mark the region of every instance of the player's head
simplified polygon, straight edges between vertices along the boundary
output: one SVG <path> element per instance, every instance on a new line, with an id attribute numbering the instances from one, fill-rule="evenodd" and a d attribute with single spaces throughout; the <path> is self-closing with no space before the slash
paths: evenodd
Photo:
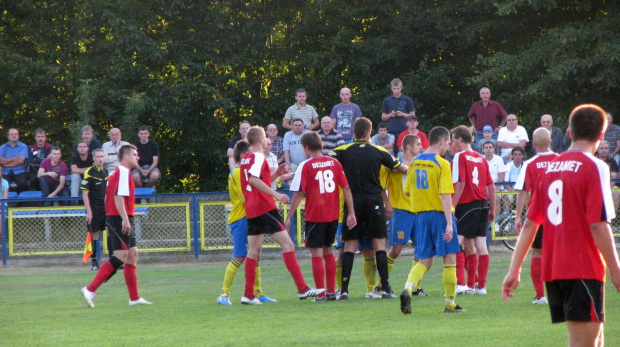
<path id="1" fill-rule="evenodd" d="M 364 117 L 357 118 L 354 124 L 354 135 L 357 141 L 363 141 L 368 140 L 372 127 L 372 123 L 371 122 L 368 118 Z"/>
<path id="2" fill-rule="evenodd" d="M 607 126 L 607 116 L 604 110 L 599 107 L 599 106 L 591 104 L 584 104 L 574 108 L 569 117 L 569 128 L 571 135 L 571 139 L 574 141 L 583 140 L 591 142 L 596 142 L 602 139 L 605 130 Z"/>
<path id="3" fill-rule="evenodd" d="M 410 134 L 406 134 L 408 135 L 405 135 L 402 142 L 403 152 L 408 152 L 416 156 L 421 152 L 422 148 L 421 141 L 419 137 L 415 135 Z"/>
<path id="4" fill-rule="evenodd" d="M 243 140 L 238 140 L 234 147 L 233 153 L 233 157 L 236 164 L 240 163 L 242 156 L 249 151 L 250 145 L 251 144 L 247 141 Z"/>
<path id="5" fill-rule="evenodd" d="M 129 165 L 128 167 L 132 168 L 138 165 L 138 158 L 137 149 L 134 145 L 128 144 L 130 145 L 125 145 L 120 147 L 118 151 L 118 157 L 120 162 L 123 163 L 123 162 Z"/>
<path id="6" fill-rule="evenodd" d="M 260 143 L 260 139 L 265 137 L 265 133 L 263 128 L 259 126 L 252 126 L 247 132 L 246 136 L 246 140 L 248 141 L 251 146 L 258 145 L 256 144 Z"/>
<path id="7" fill-rule="evenodd" d="M 458 139 L 462 142 L 466 144 L 471 144 L 472 142 L 472 137 L 470 129 L 463 125 L 461 125 L 451 130 L 451 136 L 453 141 Z"/>
<path id="8" fill-rule="evenodd" d="M 301 144 L 303 147 L 305 152 L 307 151 L 311 153 L 319 151 L 319 152 L 322 151 L 323 145 L 322 141 L 318 133 L 314 132 L 309 132 L 304 134 L 303 134 L 301 138 Z"/>
<path id="9" fill-rule="evenodd" d="M 440 156 L 443 156 L 448 149 L 449 144 L 450 134 L 447 128 L 441 126 L 433 127 L 429 133 L 429 140 L 430 146 L 438 147 Z"/>
<path id="10" fill-rule="evenodd" d="M 551 138 L 551 134 L 549 130 L 544 127 L 538 127 L 534 132 L 532 137 L 532 141 L 537 152 L 548 151 L 552 141 Z"/>
<path id="11" fill-rule="evenodd" d="M 92 156 L 94 164 L 99 168 L 100 168 L 103 166 L 105 159 L 105 152 L 100 148 L 98 148 L 92 151 Z"/>

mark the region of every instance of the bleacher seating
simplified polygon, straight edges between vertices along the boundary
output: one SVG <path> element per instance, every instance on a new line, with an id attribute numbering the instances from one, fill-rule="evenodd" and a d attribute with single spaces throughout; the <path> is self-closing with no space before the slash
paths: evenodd
<path id="1" fill-rule="evenodd" d="M 23 191 L 16 197 L 19 199 L 27 199 L 42 198 L 42 192 L 40 191 Z"/>

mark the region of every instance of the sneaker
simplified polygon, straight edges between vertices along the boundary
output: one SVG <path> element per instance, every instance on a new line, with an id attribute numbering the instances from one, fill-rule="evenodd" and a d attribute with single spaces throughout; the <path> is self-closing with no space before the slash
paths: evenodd
<path id="1" fill-rule="evenodd" d="M 81 292 L 88 307 L 93 308 L 95 307 L 95 293 L 93 292 L 87 291 L 89 290 L 85 287 L 81 289 Z"/>
<path id="2" fill-rule="evenodd" d="M 136 300 L 132 301 L 133 300 L 129 300 L 129 305 L 131 306 L 143 304 L 147 305 L 151 305 L 152 303 L 146 300 L 141 297 Z"/>
<path id="3" fill-rule="evenodd" d="M 373 290 L 367 293 L 366 292 L 365 298 L 368 299 L 380 299 L 382 298 L 381 291 Z"/>
<path id="4" fill-rule="evenodd" d="M 411 293 L 414 296 L 430 296 L 429 294 L 425 292 L 422 288 L 420 288 Z"/>
<path id="5" fill-rule="evenodd" d="M 278 301 L 269 297 L 265 295 L 261 295 L 258 299 L 261 303 L 273 303 Z"/>
<path id="6" fill-rule="evenodd" d="M 338 297 L 338 301 L 344 301 L 348 300 L 348 293 L 346 292 L 341 292 L 340 296 Z"/>
<path id="7" fill-rule="evenodd" d="M 259 299 L 255 297 L 251 299 L 245 296 L 242 296 L 241 301 L 242 304 L 247 305 L 260 305 L 262 304 Z"/>
<path id="8" fill-rule="evenodd" d="M 405 314 L 411 314 L 411 297 L 407 290 L 406 289 L 401 292 L 400 297 L 400 308 L 402 313 Z"/>
<path id="9" fill-rule="evenodd" d="M 447 313 L 454 313 L 465 312 L 469 310 L 463 308 L 458 305 L 455 305 L 457 306 L 453 309 L 444 308 L 444 312 Z"/>
<path id="10" fill-rule="evenodd" d="M 388 292 L 383 291 L 381 297 L 383 299 L 391 299 L 396 298 L 396 296 L 391 290 Z"/>
<path id="11" fill-rule="evenodd" d="M 486 288 L 476 288 L 473 292 L 474 295 L 487 295 L 487 293 Z"/>
<path id="12" fill-rule="evenodd" d="M 226 294 L 221 294 L 223 295 L 219 296 L 217 300 L 217 304 L 222 305 L 228 306 L 232 306 L 232 302 L 230 300 L 228 295 Z"/>
<path id="13" fill-rule="evenodd" d="M 335 293 L 326 293 L 326 297 L 327 301 L 336 301 L 338 298 L 337 294 Z"/>
<path id="14" fill-rule="evenodd" d="M 546 297 L 542 297 L 539 299 L 535 298 L 532 302 L 532 304 L 539 305 L 547 305 L 548 303 Z"/>
<path id="15" fill-rule="evenodd" d="M 457 285 L 456 295 L 468 295 L 473 294 L 473 292 L 474 290 L 470 288 L 466 285 L 463 286 Z"/>
<path id="16" fill-rule="evenodd" d="M 93 260 L 92 263 L 91 269 L 92 271 L 96 271 L 99 270 L 100 267 L 97 260 Z"/>
<path id="17" fill-rule="evenodd" d="M 299 299 L 302 300 L 303 300 L 309 297 L 315 297 L 324 292 L 326 291 L 323 289 L 316 289 L 309 286 L 307 286 L 307 288 L 305 292 L 297 294 Z"/>
<path id="18" fill-rule="evenodd" d="M 313 300 L 311 301 L 314 302 L 327 302 L 328 300 L 326 296 L 322 296 L 324 297 L 317 297 Z"/>

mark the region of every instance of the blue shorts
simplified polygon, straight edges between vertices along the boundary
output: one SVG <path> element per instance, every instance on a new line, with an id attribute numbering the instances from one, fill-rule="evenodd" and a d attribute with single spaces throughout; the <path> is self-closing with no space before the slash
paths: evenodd
<path id="1" fill-rule="evenodd" d="M 344 246 L 344 241 L 342 238 L 342 223 L 338 223 L 338 225 L 336 237 L 336 248 L 343 248 Z M 365 249 L 373 249 L 372 242 L 373 241 L 365 238 L 363 238 L 359 240 L 358 250 Z"/>
<path id="2" fill-rule="evenodd" d="M 408 211 L 400 209 L 394 209 L 393 219 L 390 222 L 390 232 L 389 236 L 391 245 L 398 244 L 405 244 L 411 239 L 415 244 L 414 231 L 413 224 L 415 219 L 415 215 Z"/>
<path id="3" fill-rule="evenodd" d="M 231 224 L 229 224 L 233 240 L 233 257 L 247 257 L 247 249 L 248 241 L 247 232 L 248 224 L 247 219 L 248 218 L 244 217 Z"/>
<path id="4" fill-rule="evenodd" d="M 445 232 L 446 224 L 444 213 L 439 211 L 430 211 L 426 212 L 421 212 L 416 214 L 414 225 L 415 233 L 415 242 L 417 246 L 414 254 L 420 259 L 430 258 L 434 256 L 442 257 L 448 254 L 460 252 L 460 248 L 456 226 L 456 222 L 454 216 L 452 216 L 453 236 L 449 242 L 442 239 Z"/>

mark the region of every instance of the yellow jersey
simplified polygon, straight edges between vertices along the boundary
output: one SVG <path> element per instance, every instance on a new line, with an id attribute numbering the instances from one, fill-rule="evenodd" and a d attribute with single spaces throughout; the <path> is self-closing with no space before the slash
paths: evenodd
<path id="1" fill-rule="evenodd" d="M 452 182 L 450 163 L 437 154 L 431 153 L 422 153 L 412 160 L 409 166 L 406 181 L 405 192 L 408 192 L 412 210 L 414 213 L 430 211 L 438 211 L 443 212 L 443 208 L 440 194 L 450 194 L 454 193 L 454 188 Z"/>
<path id="2" fill-rule="evenodd" d="M 235 167 L 230 173 L 228 177 L 228 189 L 231 201 L 233 205 L 232 211 L 229 214 L 227 224 L 231 224 L 237 221 L 246 216 L 246 213 L 244 207 L 244 200 L 241 189 L 241 182 L 240 171 L 239 167 Z"/>

